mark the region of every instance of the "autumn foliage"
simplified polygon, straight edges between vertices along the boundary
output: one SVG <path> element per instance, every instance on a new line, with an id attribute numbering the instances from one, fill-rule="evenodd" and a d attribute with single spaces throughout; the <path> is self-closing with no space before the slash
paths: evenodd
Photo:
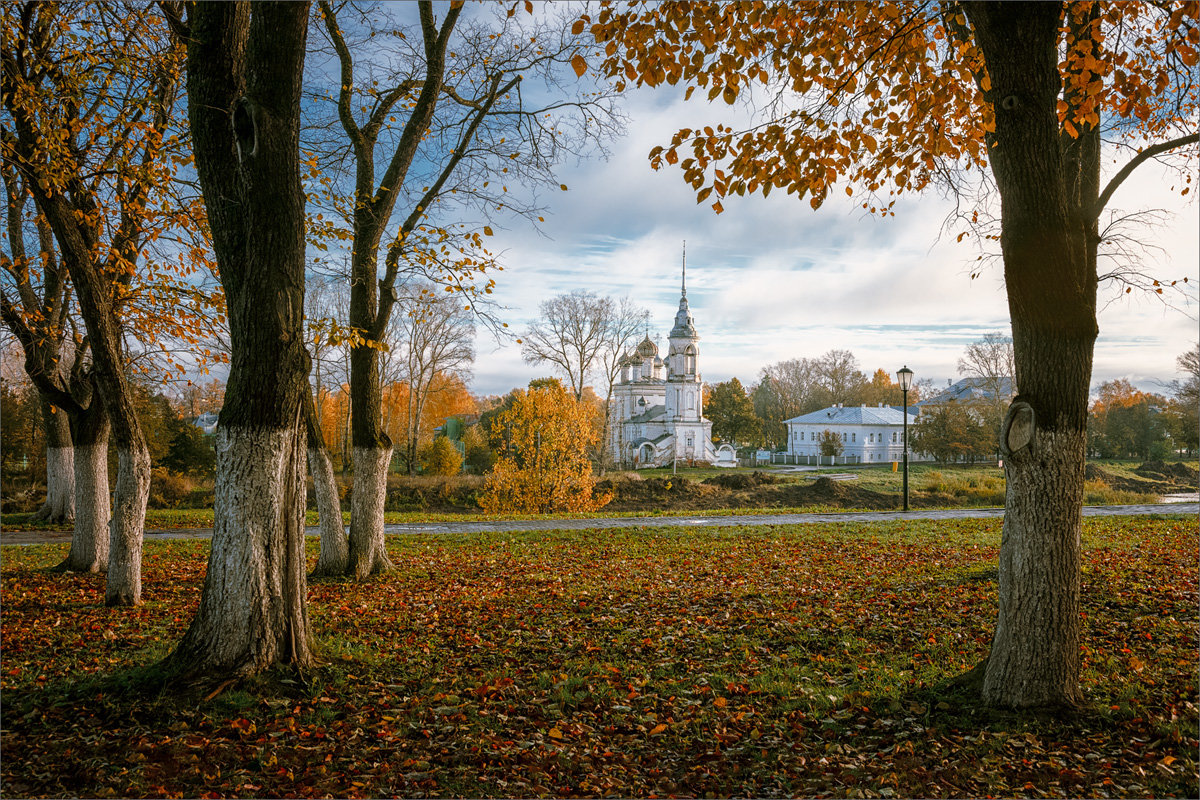
<path id="1" fill-rule="evenodd" d="M 205 541 L 151 541 L 146 546 L 145 606 L 118 614 L 100 606 L 101 577 L 50 573 L 64 546 L 4 547 L 0 641 L 5 719 L 0 777 L 6 797 L 298 797 L 787 796 L 810 797 L 1189 797 L 1197 786 L 1197 530 L 1194 519 L 1089 519 L 1083 530 L 1083 676 L 1091 706 L 1086 713 L 1028 719 L 987 713 L 945 688 L 945 680 L 983 655 L 994 615 L 999 520 L 821 525 L 388 537 L 389 554 L 398 571 L 371 582 L 319 581 L 308 586 L 314 629 L 326 656 L 302 677 L 284 669 L 220 693 L 140 684 L 137 669 L 183 632 L 204 576 Z"/>
<path id="2" fill-rule="evenodd" d="M 679 130 L 668 144 L 650 152 L 652 166 L 677 165 L 701 202 L 712 196 L 718 212 L 723 197 L 784 190 L 819 206 L 838 184 L 862 195 L 864 209 L 889 214 L 896 195 L 924 190 L 957 169 L 979 170 L 989 166 L 986 139 L 995 129 L 991 80 L 965 14 L 957 4 L 857 3 L 661 3 L 620 5 L 607 2 L 596 16 L 578 21 L 606 45 L 606 58 L 599 68 L 624 86 L 688 85 L 687 96 L 698 89 L 710 100 L 732 104 L 748 95 L 764 98 L 761 122 L 741 129 L 724 124 Z M 1065 50 L 1060 68 L 1067 84 L 1058 111 L 1065 138 L 1077 138 L 1082 127 L 1098 125 L 1103 114 L 1123 118 L 1132 137 L 1151 140 L 1179 131 L 1179 121 L 1195 114 L 1194 72 L 1200 40 L 1196 2 L 1174 3 L 1164 12 L 1125 3 L 1074 3 L 1077 11 L 1062 19 L 1073 45 Z M 804 101 L 792 104 L 775 93 L 783 86 Z M 1166 96 L 1178 107 L 1163 105 Z"/>
<path id="3" fill-rule="evenodd" d="M 492 424 L 492 445 L 501 453 L 487 480 L 485 493 L 480 499 L 480 506 L 489 513 L 545 513 L 553 511 L 584 512 L 596 510 L 609 501 L 610 495 L 595 496 L 590 449 L 598 441 L 592 411 L 587 404 L 576 400 L 557 380 L 536 382 L 527 390 L 516 390 L 512 405 L 501 413 Z"/>

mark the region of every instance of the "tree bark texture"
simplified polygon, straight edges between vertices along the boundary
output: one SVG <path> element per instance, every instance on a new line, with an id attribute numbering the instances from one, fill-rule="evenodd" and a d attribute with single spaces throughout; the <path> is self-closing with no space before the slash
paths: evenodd
<path id="1" fill-rule="evenodd" d="M 304 258 L 304 201 L 299 170 L 300 85 L 306 41 L 308 3 L 258 3 L 201 3 L 188 6 L 188 80 L 189 114 L 199 175 L 228 307 L 232 349 L 230 371 L 218 432 L 213 542 L 200 607 L 190 627 L 171 659 L 184 673 L 246 676 L 278 663 L 312 664 L 304 556 L 304 498 L 305 430 L 301 423 L 309 361 L 303 342 Z"/>
<path id="2" fill-rule="evenodd" d="M 212 546 L 200 609 L 173 657 L 189 672 L 199 674 L 247 676 L 278 663 L 312 664 L 306 596 L 303 504 L 296 500 L 304 495 L 304 442 L 298 429 L 217 428 L 218 476 L 215 489 L 216 516 Z"/>
<path id="3" fill-rule="evenodd" d="M 41 411 L 46 439 L 46 473 L 47 495 L 44 503 L 35 514 L 35 519 L 55 523 L 71 522 L 74 518 L 74 461 L 69 420 L 66 413 L 52 404 L 44 395 L 40 400 Z"/>
<path id="4" fill-rule="evenodd" d="M 107 459 L 110 424 L 98 400 L 88 410 L 72 415 L 72 430 L 74 446 L 74 461 L 75 521 L 70 549 L 66 559 L 58 566 L 60 570 L 96 573 L 107 571 L 110 548 L 110 503 Z"/>
<path id="5" fill-rule="evenodd" d="M 1002 202 L 1001 243 L 1012 326 L 1018 396 L 1009 412 L 1002 441 L 1008 485 L 999 570 L 999 616 L 982 689 L 986 703 L 1005 707 L 1074 706 L 1079 702 L 1079 560 L 1088 395 L 1097 327 L 1094 226 L 1084 201 L 1097 187 L 1099 149 L 1094 130 L 1082 132 L 1078 141 L 1061 140 L 1057 104 L 1061 86 L 1058 45 L 1063 5 L 1055 3 L 972 3 L 965 6 L 987 64 L 997 125 L 989 140 L 991 164 Z"/>
<path id="6" fill-rule="evenodd" d="M 147 448 L 140 449 L 118 446 L 117 451 L 118 466 L 115 490 L 115 505 L 110 526 L 109 553 L 105 599 L 106 606 L 131 606 L 140 603 L 141 587 L 141 567 L 145 514 L 149 491 L 150 458 Z"/>
<path id="7" fill-rule="evenodd" d="M 355 478 L 351 501 L 351 520 L 349 540 L 350 549 L 347 573 L 360 580 L 370 575 L 391 571 L 394 567 L 386 552 L 384 532 L 384 511 L 387 472 L 393 449 L 389 447 L 358 448 L 354 450 Z"/>
<path id="8" fill-rule="evenodd" d="M 313 481 L 320 528 L 320 553 L 312 576 L 340 576 L 346 573 L 349 553 L 347 537 L 331 462 L 316 415 L 314 403 L 310 394 L 305 409 L 307 436 L 307 453 L 308 469 Z"/>

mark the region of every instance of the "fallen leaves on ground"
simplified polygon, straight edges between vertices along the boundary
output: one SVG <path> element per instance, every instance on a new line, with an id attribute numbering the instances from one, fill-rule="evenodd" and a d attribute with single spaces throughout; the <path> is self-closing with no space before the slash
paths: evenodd
<path id="1" fill-rule="evenodd" d="M 995 620 L 998 520 L 540 533 L 388 538 L 397 572 L 366 583 L 317 581 L 309 586 L 311 619 L 325 663 L 302 676 L 285 669 L 221 690 L 156 683 L 146 666 L 166 655 L 190 622 L 199 600 L 208 542 L 147 543 L 142 607 L 105 609 L 102 577 L 48 573 L 65 546 L 4 547 L 0 636 L 4 714 L 0 771 L 6 796 L 766 796 L 1195 796 L 1197 792 L 1197 528 L 1195 520 L 1121 518 L 1086 520 L 1083 567 L 1083 683 L 1090 705 L 1075 715 L 1017 715 L 985 710 L 948 682 L 983 660 Z"/>

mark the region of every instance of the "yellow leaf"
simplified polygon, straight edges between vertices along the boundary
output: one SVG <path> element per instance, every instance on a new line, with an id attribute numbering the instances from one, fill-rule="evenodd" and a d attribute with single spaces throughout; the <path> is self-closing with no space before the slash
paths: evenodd
<path id="1" fill-rule="evenodd" d="M 554 727 L 549 730 L 548 734 L 552 739 L 561 739 L 565 738 L 562 732 L 558 727 Z"/>
<path id="2" fill-rule="evenodd" d="M 571 62 L 572 67 L 578 77 L 582 77 L 587 70 L 587 63 L 581 54 L 577 54 L 572 57 Z"/>
<path id="3" fill-rule="evenodd" d="M 724 697 L 716 697 L 713 702 L 714 706 L 718 708 L 723 708 L 727 706 L 727 699 Z"/>
<path id="4" fill-rule="evenodd" d="M 483 230 L 484 234 L 488 236 L 492 236 L 493 234 L 493 230 L 489 227 L 491 226 L 484 226 Z"/>

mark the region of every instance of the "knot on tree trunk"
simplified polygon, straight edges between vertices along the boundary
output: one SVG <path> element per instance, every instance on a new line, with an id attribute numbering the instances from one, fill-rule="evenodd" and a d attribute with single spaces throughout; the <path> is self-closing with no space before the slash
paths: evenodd
<path id="1" fill-rule="evenodd" d="M 1032 451 L 1035 439 L 1036 427 L 1036 415 L 1032 405 L 1018 398 L 1011 404 L 1005 418 L 1000 439 L 1001 454 L 1007 459 L 1016 458 L 1029 455 Z"/>
<path id="2" fill-rule="evenodd" d="M 232 123 L 237 149 L 239 163 L 244 163 L 247 159 L 257 155 L 259 110 L 257 105 L 244 95 L 235 102 L 232 114 Z"/>

